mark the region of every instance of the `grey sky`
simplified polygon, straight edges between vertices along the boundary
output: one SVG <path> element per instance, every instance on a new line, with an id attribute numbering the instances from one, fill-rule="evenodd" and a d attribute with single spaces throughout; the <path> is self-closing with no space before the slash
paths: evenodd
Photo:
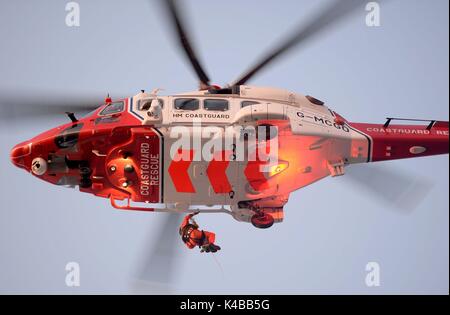
<path id="1" fill-rule="evenodd" d="M 292 194 L 285 211 L 285 222 L 265 231 L 256 230 L 250 225 L 237 222 L 225 215 L 203 215 L 198 220 L 203 228 L 217 232 L 217 241 L 224 249 L 214 257 L 185 249 L 181 243 L 176 243 L 182 257 L 177 261 L 172 293 L 359 293 L 363 294 L 424 293 L 449 294 L 449 202 L 448 155 L 380 164 L 375 169 L 398 170 L 415 178 L 425 178 L 433 183 L 432 190 L 410 214 L 373 198 L 348 178 L 329 178 Z M 12 166 L 9 160 L 9 149 L 14 145 L 67 120 L 62 116 L 53 120 L 37 119 L 34 123 L 0 126 L 2 180 L 0 186 L 2 201 L 0 216 L 0 293 L 131 293 L 148 288 L 132 279 L 152 244 L 152 237 L 158 233 L 162 215 L 155 214 L 120 212 L 111 208 L 107 200 L 45 183 Z M 0 88 L 75 93 L 134 94 L 141 89 L 164 88 L 164 95 L 195 89 L 197 82 L 176 45 L 158 6 L 147 1 L 81 1 L 81 27 L 71 28 L 65 26 L 65 1 L 0 1 Z M 449 4 L 447 0 L 397 0 L 382 6 L 380 28 L 366 28 L 364 10 L 307 47 L 290 54 L 255 78 L 250 84 L 279 87 L 316 96 L 351 121 L 382 122 L 386 116 L 394 116 L 448 120 L 449 88 Z M 197 0 L 186 2 L 185 7 L 199 52 L 214 83 L 223 84 L 231 81 L 254 62 L 256 58 L 319 6 L 319 1 L 265 1 L 249 0 L 215 1 Z M 66 288 L 64 267 L 68 261 L 78 261 L 81 267 L 81 287 Z M 369 289 L 365 284 L 365 266 L 372 260 L 381 265 L 381 287 Z"/>

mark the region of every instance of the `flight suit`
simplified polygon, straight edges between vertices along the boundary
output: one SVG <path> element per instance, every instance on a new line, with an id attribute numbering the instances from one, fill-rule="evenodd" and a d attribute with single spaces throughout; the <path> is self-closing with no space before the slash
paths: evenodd
<path id="1" fill-rule="evenodd" d="M 217 252 L 221 248 L 214 244 L 215 240 L 215 234 L 211 232 L 200 230 L 197 224 L 192 218 L 195 214 L 188 214 L 184 219 L 180 227 L 180 233 L 182 240 L 190 250 L 197 246 L 201 247 L 201 252 Z"/>

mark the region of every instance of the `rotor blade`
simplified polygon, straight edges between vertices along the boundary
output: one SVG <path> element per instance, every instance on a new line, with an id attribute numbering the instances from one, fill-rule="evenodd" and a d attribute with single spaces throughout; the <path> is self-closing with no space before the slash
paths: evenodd
<path id="1" fill-rule="evenodd" d="M 333 27 L 351 13 L 362 7 L 367 2 L 360 0 L 333 0 L 307 23 L 302 25 L 295 31 L 293 35 L 270 52 L 251 68 L 233 83 L 232 86 L 243 85 L 257 73 L 277 58 L 296 46 L 314 37 L 319 35 L 324 31 Z"/>
<path id="2" fill-rule="evenodd" d="M 31 118 L 44 117 L 49 117 L 57 115 L 65 115 L 66 112 L 71 112 L 80 114 L 84 114 L 92 111 L 99 107 L 99 105 L 92 106 L 79 104 L 63 104 L 61 105 L 35 105 L 27 108 L 23 107 L 18 107 L 10 106 L 6 107 L 4 106 L 0 106 L 0 121 L 8 121 Z"/>
<path id="3" fill-rule="evenodd" d="M 156 235 L 152 231 L 151 236 L 154 244 L 146 244 L 153 247 L 146 252 L 145 256 L 139 268 L 140 270 L 137 276 L 139 287 L 149 290 L 159 286 L 159 288 L 170 285 L 173 280 L 176 262 L 177 262 L 178 254 L 182 252 L 181 242 L 179 239 L 178 229 L 182 219 L 182 214 L 165 213 L 161 213 L 157 216 L 163 216 L 163 220 L 160 228 Z"/>
<path id="4" fill-rule="evenodd" d="M 348 168 L 345 177 L 350 178 L 353 182 L 357 184 L 357 187 L 368 193 L 383 203 L 396 209 L 408 213 L 412 212 L 418 207 L 431 191 L 434 185 L 429 179 L 416 174 L 404 173 L 396 169 L 389 168 L 385 165 L 353 165 Z"/>
<path id="5" fill-rule="evenodd" d="M 201 65 L 193 48 L 188 37 L 185 25 L 179 12 L 179 6 L 176 0 L 160 0 L 163 6 L 167 9 L 168 17 L 171 21 L 176 32 L 179 43 L 185 52 L 189 60 L 201 83 L 207 86 L 211 85 L 210 84 L 210 80 L 208 76 Z"/>
<path id="6" fill-rule="evenodd" d="M 0 90 L 0 123 L 16 122 L 18 120 L 22 120 L 56 116 L 59 115 L 65 115 L 65 112 L 73 112 L 79 114 L 84 114 L 92 111 L 104 104 L 104 96 L 89 94 L 82 95 L 73 93 L 64 95 L 60 92 L 48 92 L 28 91 L 24 92 L 8 90 Z"/>

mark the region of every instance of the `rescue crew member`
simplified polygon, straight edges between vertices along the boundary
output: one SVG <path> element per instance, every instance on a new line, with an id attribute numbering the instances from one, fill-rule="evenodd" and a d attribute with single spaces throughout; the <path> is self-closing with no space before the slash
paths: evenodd
<path id="1" fill-rule="evenodd" d="M 183 242 L 184 242 L 189 249 L 192 249 L 197 246 L 201 247 L 201 252 L 210 252 L 214 253 L 221 249 L 220 247 L 214 244 L 215 238 L 215 234 L 211 232 L 200 230 L 198 225 L 192 217 L 196 215 L 200 212 L 196 212 L 188 215 L 185 217 L 180 227 L 179 232 Z"/>

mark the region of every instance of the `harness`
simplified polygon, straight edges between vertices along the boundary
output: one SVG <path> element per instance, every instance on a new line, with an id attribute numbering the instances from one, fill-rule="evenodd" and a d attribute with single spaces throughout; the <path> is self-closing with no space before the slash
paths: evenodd
<path id="1" fill-rule="evenodd" d="M 187 243 L 191 243 L 191 244 L 200 246 L 204 244 L 206 237 L 204 231 L 201 231 L 202 234 L 200 239 L 196 238 L 192 238 L 191 235 L 192 232 L 198 228 L 194 225 L 192 224 L 188 224 L 182 229 L 181 233 L 181 237 L 183 242 L 187 244 Z"/>

